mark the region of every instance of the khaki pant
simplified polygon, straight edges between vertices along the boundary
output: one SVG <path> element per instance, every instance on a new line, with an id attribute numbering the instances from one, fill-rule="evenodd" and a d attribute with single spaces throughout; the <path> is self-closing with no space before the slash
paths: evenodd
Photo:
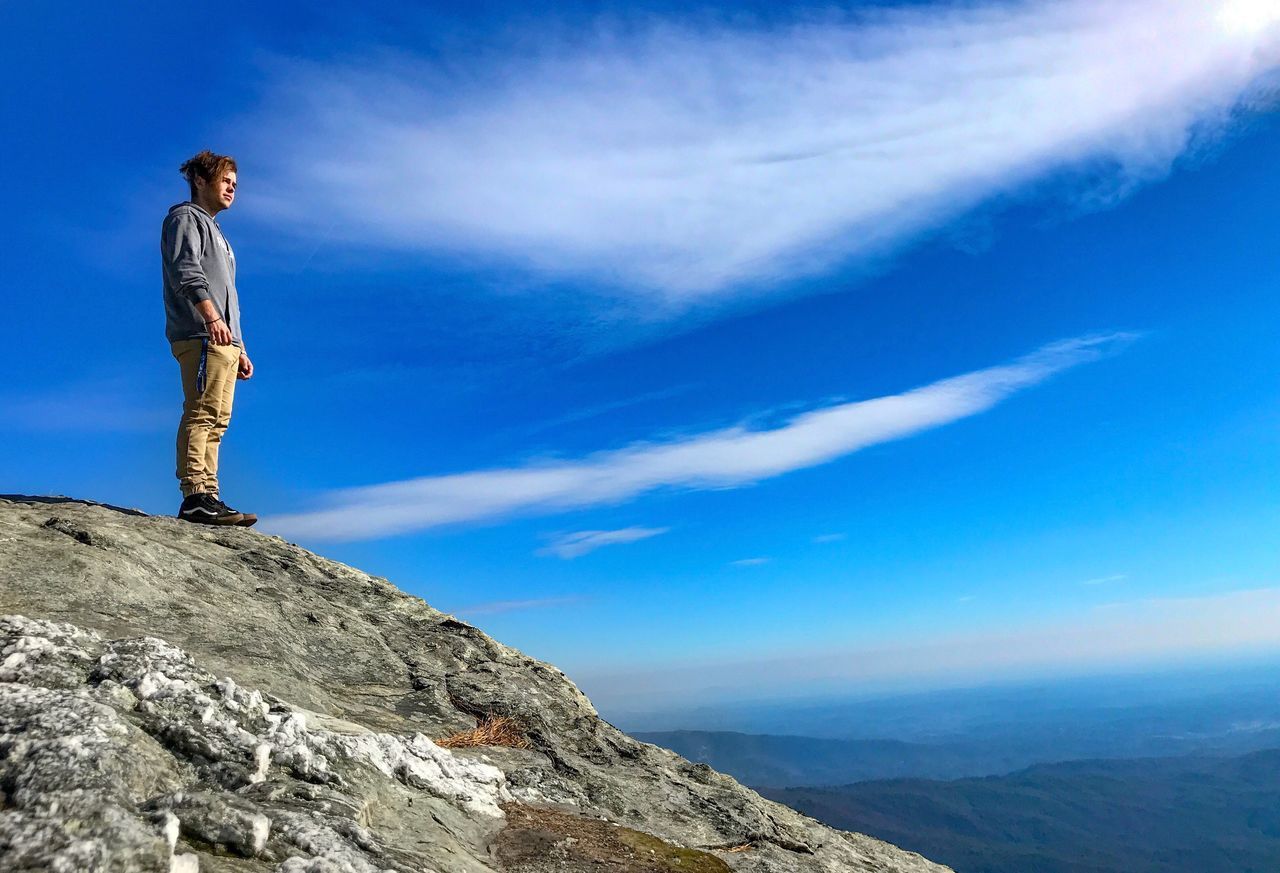
<path id="1" fill-rule="evenodd" d="M 217 495 L 219 490 L 217 475 L 220 443 L 230 421 L 241 348 L 235 345 L 218 346 L 210 343 L 207 349 L 205 390 L 197 392 L 197 380 L 202 344 L 200 339 L 172 342 L 172 352 L 180 367 L 184 398 L 183 413 L 177 435 L 177 475 L 183 495 L 205 492 Z"/>

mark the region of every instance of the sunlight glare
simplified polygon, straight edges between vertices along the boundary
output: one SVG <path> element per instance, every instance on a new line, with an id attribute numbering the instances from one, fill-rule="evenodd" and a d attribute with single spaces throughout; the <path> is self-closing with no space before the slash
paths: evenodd
<path id="1" fill-rule="evenodd" d="M 1228 0 L 1222 7 L 1218 15 L 1218 23 L 1230 33 L 1242 35 L 1255 35 L 1280 22 L 1280 0 Z"/>

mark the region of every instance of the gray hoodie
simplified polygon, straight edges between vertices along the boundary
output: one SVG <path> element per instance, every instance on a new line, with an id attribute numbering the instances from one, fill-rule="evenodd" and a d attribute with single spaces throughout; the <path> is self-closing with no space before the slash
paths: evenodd
<path id="1" fill-rule="evenodd" d="M 243 348 L 238 297 L 235 285 L 235 256 L 213 216 L 191 201 L 172 206 L 163 223 L 161 243 L 164 299 L 166 315 L 166 336 L 170 342 L 208 337 L 208 329 L 195 303 L 203 300 L 211 300 L 231 331 L 234 343 Z"/>

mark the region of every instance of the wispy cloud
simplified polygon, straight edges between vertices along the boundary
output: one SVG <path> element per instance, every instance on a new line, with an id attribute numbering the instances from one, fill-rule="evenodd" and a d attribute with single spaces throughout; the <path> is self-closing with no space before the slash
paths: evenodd
<path id="1" fill-rule="evenodd" d="M 1116 574 L 1107 576 L 1094 578 L 1083 581 L 1081 584 L 1088 586 L 1095 586 L 1102 585 L 1124 581 L 1128 578 L 1126 574 Z"/>
<path id="2" fill-rule="evenodd" d="M 764 565 L 769 563 L 771 559 L 766 557 L 755 557 L 745 559 L 735 560 L 729 563 L 731 566 L 740 567 L 752 567 Z"/>
<path id="3" fill-rule="evenodd" d="M 847 535 L 843 533 L 833 533 L 815 536 L 811 541 L 815 544 L 827 544 L 842 541 L 846 539 Z"/>
<path id="4" fill-rule="evenodd" d="M 579 459 L 416 479 L 338 491 L 328 495 L 324 509 L 264 520 L 264 527 L 286 536 L 309 539 L 361 539 L 524 513 L 544 513 L 620 502 L 660 487 L 710 489 L 738 487 L 830 461 L 866 447 L 898 439 L 975 415 L 1059 372 L 1114 352 L 1132 340 L 1131 334 L 1111 334 L 1057 342 L 1008 364 L 949 378 L 899 394 L 821 408 L 797 416 L 778 428 L 753 431 L 742 425 L 665 443 L 644 443 Z"/>
<path id="5" fill-rule="evenodd" d="M 552 555 L 566 560 L 579 557 L 604 546 L 631 543 L 661 535 L 668 532 L 670 528 L 653 528 L 632 527 L 618 530 L 596 530 L 575 532 L 558 535 L 551 543 L 537 552 L 541 555 Z"/>
<path id="6" fill-rule="evenodd" d="M 261 166 L 258 205 L 308 236 L 327 233 L 369 246 L 496 256 L 550 274 L 582 275 L 682 305 L 828 267 L 836 261 L 883 250 L 969 207 L 1060 170 L 1078 171 L 1110 199 L 1163 174 L 1198 139 L 1218 132 L 1280 60 L 1276 4 L 1262 0 L 1053 0 L 1034 2 L 989 1 L 855 12 L 798 12 L 790 24 L 652 22 L 640 27 L 596 22 L 569 38 L 549 32 L 462 58 L 437 45 L 418 57 L 373 49 L 349 64 L 284 62 L 275 71 L 277 88 L 245 127 L 266 138 L 259 152 L 282 156 L 274 170 Z"/>
<path id="7" fill-rule="evenodd" d="M 519 611 L 560 607 L 576 605 L 586 602 L 589 598 L 574 596 L 568 597 L 498 601 L 478 604 L 462 608 L 456 610 L 456 614 L 468 616 L 487 615 Z"/>

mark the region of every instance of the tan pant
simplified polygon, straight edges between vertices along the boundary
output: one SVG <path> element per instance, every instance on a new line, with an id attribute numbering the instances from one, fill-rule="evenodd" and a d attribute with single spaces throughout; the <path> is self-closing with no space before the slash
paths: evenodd
<path id="1" fill-rule="evenodd" d="M 207 353 L 205 389 L 197 392 L 197 379 L 202 343 L 197 339 L 172 342 L 172 352 L 180 366 L 184 398 L 183 413 L 177 435 L 177 475 L 183 495 L 205 492 L 217 495 L 219 488 L 217 476 L 220 443 L 230 421 L 241 348 L 235 345 L 219 346 L 209 343 Z"/>

